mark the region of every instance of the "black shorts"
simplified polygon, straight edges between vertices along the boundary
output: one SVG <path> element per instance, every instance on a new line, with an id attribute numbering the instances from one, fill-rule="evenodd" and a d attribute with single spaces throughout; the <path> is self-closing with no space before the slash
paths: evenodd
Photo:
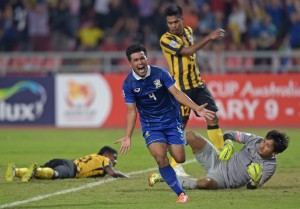
<path id="1" fill-rule="evenodd" d="M 49 167 L 58 172 L 59 176 L 57 177 L 61 179 L 68 178 L 75 178 L 75 177 L 77 173 L 77 167 L 75 163 L 73 161 L 64 159 L 52 159 L 44 165 L 41 167 Z"/>
<path id="2" fill-rule="evenodd" d="M 208 104 L 205 108 L 212 111 L 216 112 L 218 111 L 218 107 L 217 107 L 214 99 L 211 93 L 207 87 L 205 86 L 207 85 L 202 85 L 198 87 L 188 90 L 182 90 L 186 95 L 198 105 L 202 105 L 206 103 L 208 103 Z M 182 121 L 183 124 L 186 124 L 189 119 L 190 113 L 190 108 L 180 104 L 180 108 Z M 199 117 L 197 113 L 195 113 L 197 117 L 198 116 Z"/>

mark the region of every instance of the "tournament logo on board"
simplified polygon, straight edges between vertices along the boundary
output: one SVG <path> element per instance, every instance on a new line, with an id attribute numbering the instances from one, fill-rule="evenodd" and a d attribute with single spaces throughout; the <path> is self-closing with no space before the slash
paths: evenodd
<path id="1" fill-rule="evenodd" d="M 66 74 L 62 75 L 58 75 L 56 78 L 56 125 L 60 127 L 100 127 L 104 123 L 108 116 L 111 110 L 112 101 L 112 97 L 110 88 L 105 79 L 99 74 Z"/>

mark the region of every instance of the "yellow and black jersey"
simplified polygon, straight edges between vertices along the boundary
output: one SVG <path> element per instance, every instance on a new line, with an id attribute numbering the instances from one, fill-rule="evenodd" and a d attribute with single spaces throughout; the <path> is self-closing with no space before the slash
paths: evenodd
<path id="1" fill-rule="evenodd" d="M 104 168 L 106 167 L 110 167 L 111 166 L 109 158 L 99 155 L 95 153 L 96 154 L 91 154 L 75 160 L 73 160 L 77 167 L 77 171 L 76 178 L 96 177 L 100 177 L 105 176 L 106 172 L 105 174 Z"/>
<path id="2" fill-rule="evenodd" d="M 203 80 L 201 78 L 199 68 L 196 62 L 196 53 L 190 56 L 186 55 L 181 55 L 180 53 L 183 47 L 190 46 L 194 44 L 193 39 L 193 30 L 189 27 L 184 27 L 184 31 L 182 36 L 178 36 L 167 32 L 163 34 L 160 40 L 160 44 L 163 53 L 169 65 L 169 70 L 172 77 L 176 80 L 176 84 L 179 89 L 183 90 L 187 90 L 198 87 L 198 86 L 203 84 Z"/>

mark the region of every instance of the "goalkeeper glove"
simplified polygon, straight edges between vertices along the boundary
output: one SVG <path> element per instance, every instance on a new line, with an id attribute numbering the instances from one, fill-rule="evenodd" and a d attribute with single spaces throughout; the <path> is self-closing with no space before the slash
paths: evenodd
<path id="1" fill-rule="evenodd" d="M 226 141 L 225 139 L 225 143 L 223 147 L 218 150 L 218 155 L 220 160 L 223 161 L 228 161 L 230 159 L 234 152 L 234 148 L 233 144 L 231 140 L 227 139 Z"/>
<path id="2" fill-rule="evenodd" d="M 258 184 L 260 181 L 262 174 L 262 166 L 258 163 L 251 163 L 249 167 L 248 165 L 248 171 L 247 169 L 248 174 L 252 181 L 251 185 L 252 184 L 254 186 L 258 185 Z"/>

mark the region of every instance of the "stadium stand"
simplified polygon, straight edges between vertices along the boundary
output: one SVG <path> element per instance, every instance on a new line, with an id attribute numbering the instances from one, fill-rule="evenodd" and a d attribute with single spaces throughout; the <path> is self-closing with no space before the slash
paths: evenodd
<path id="1" fill-rule="evenodd" d="M 179 4 L 184 10 L 185 23 L 192 26 L 195 34 L 195 39 L 200 39 L 216 28 L 220 27 L 226 29 L 226 39 L 209 44 L 203 51 L 199 52 L 198 61 L 204 73 L 230 73 L 270 72 L 274 73 L 293 72 L 300 72 L 300 38 L 298 31 L 300 31 L 300 2 L 296 0 L 272 0 L 268 1 L 262 0 L 166 0 L 155 0 L 151 1 L 145 0 L 32 0 L 28 1 L 18 0 L 6 0 L 0 2 L 0 75 L 27 73 L 84 72 L 125 72 L 127 64 L 123 52 L 129 45 L 135 42 L 141 42 L 150 50 L 151 63 L 168 67 L 160 53 L 159 42 L 159 37 L 166 30 L 164 21 L 162 21 L 164 8 L 173 3 Z"/>

